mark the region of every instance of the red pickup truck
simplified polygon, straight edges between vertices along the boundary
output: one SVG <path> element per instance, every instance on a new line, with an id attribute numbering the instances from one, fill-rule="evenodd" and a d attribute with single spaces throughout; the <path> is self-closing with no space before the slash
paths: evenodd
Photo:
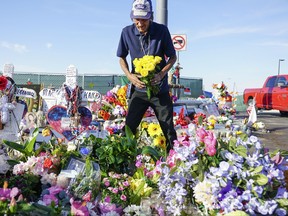
<path id="1" fill-rule="evenodd" d="M 284 116 L 288 116 L 288 74 L 284 75 L 279 75 L 269 76 L 266 80 L 262 88 L 245 89 L 243 94 L 244 104 L 248 105 L 252 103 L 254 98 L 256 109 L 272 110 L 271 109 L 279 110 L 281 115 Z"/>

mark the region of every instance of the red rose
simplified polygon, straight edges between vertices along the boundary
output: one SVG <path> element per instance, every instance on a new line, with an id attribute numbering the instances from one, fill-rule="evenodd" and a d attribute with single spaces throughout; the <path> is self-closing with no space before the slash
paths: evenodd
<path id="1" fill-rule="evenodd" d="M 46 158 L 44 162 L 44 166 L 43 164 L 44 168 L 48 168 L 48 169 L 52 167 L 53 163 L 51 159 L 50 158 Z"/>
<path id="2" fill-rule="evenodd" d="M 6 84 L 7 86 L 8 81 L 6 77 L 2 75 L 1 77 L 0 75 L 0 90 L 5 90 L 6 88 Z"/>

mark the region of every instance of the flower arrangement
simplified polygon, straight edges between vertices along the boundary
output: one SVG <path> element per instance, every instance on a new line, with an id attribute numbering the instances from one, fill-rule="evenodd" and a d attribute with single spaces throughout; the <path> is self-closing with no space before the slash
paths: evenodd
<path id="1" fill-rule="evenodd" d="M 225 82 L 222 82 L 218 84 L 214 84 L 213 83 L 212 88 L 217 90 L 219 95 L 222 97 L 225 97 L 226 96 L 227 86 L 223 83 Z"/>
<path id="2" fill-rule="evenodd" d="M 205 215 L 222 215 L 242 212 L 243 215 L 255 215 L 259 214 L 264 215 L 283 215 L 287 214 L 287 207 L 285 203 L 287 200 L 287 193 L 284 188 L 285 184 L 284 177 L 285 161 L 279 154 L 277 159 L 273 159 L 276 153 L 265 153 L 264 149 L 257 138 L 253 136 L 249 137 L 243 135 L 242 137 L 216 140 L 210 132 L 200 128 L 196 133 L 196 137 L 191 136 L 187 138 L 180 139 L 168 156 L 166 162 L 162 162 L 159 166 L 162 174 L 158 183 L 160 193 L 166 206 L 168 213 L 172 213 L 175 215 L 182 215 L 185 211 L 185 207 L 194 203 Z"/>
<path id="3" fill-rule="evenodd" d="M 0 91 L 1 91 L 5 90 L 8 83 L 8 81 L 6 77 L 2 75 L 0 77 Z"/>
<path id="4" fill-rule="evenodd" d="M 158 157 L 167 155 L 166 154 L 166 139 L 163 133 L 159 123 L 158 121 L 150 121 L 142 120 L 141 124 L 140 125 L 139 133 L 137 135 L 137 141 L 139 146 L 141 147 L 150 146 L 154 148 L 152 149 L 156 149 Z"/>
<path id="5" fill-rule="evenodd" d="M 130 189 L 129 177 L 126 173 L 122 174 L 118 174 L 114 172 L 109 172 L 107 177 L 102 178 L 101 186 L 103 189 L 101 193 L 101 201 L 104 203 L 112 203 L 120 205 L 122 208 L 128 205 L 126 204 L 131 202 L 129 200 L 130 196 L 130 192 L 129 187 Z"/>
<path id="6" fill-rule="evenodd" d="M 32 210 L 32 208 L 30 204 L 24 202 L 24 198 L 21 192 L 18 187 L 8 188 L 8 184 L 6 180 L 3 185 L 3 188 L 0 188 L 0 214 L 3 215 L 24 215 L 28 214 L 28 212 Z"/>
<path id="7" fill-rule="evenodd" d="M 150 99 L 152 94 L 157 94 L 159 91 L 160 90 L 159 85 L 152 85 L 151 83 L 151 79 L 154 78 L 155 74 L 159 72 L 157 66 L 160 62 L 161 62 L 162 58 L 158 56 L 146 55 L 141 58 L 135 58 L 133 61 L 133 63 L 135 67 L 135 71 L 136 73 L 141 75 L 140 80 L 144 82 L 146 84 L 147 92 L 148 99 Z"/>
<path id="8" fill-rule="evenodd" d="M 126 116 L 127 108 L 127 101 L 126 97 L 127 85 L 121 87 L 117 85 L 103 96 L 102 101 L 102 105 L 99 111 L 99 116 L 105 120 L 110 120 L 113 116 L 115 120 L 116 117 L 124 117 Z"/>

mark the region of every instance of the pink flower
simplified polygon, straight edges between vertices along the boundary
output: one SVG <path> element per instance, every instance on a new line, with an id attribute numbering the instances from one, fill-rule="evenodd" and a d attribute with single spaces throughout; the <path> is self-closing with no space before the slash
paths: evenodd
<path id="1" fill-rule="evenodd" d="M 6 188 L 8 189 L 6 189 L 0 188 L 0 198 L 1 200 L 5 200 L 11 197 L 10 196 L 11 189 Z"/>
<path id="2" fill-rule="evenodd" d="M 20 191 L 17 187 L 13 187 L 10 192 L 10 197 L 12 198 L 17 196 L 20 192 Z"/>
<path id="3" fill-rule="evenodd" d="M 104 180 L 104 185 L 107 187 L 111 186 L 110 185 L 110 184 L 109 180 L 105 181 Z"/>
<path id="4" fill-rule="evenodd" d="M 50 194 L 55 195 L 61 192 L 62 190 L 63 192 L 63 188 L 58 186 L 53 186 L 49 188 L 48 189 L 50 193 Z"/>
<path id="5" fill-rule="evenodd" d="M 209 131 L 208 130 L 207 135 L 204 139 L 205 146 L 214 146 L 215 148 L 217 141 L 217 140 L 213 132 Z"/>
<path id="6" fill-rule="evenodd" d="M 284 159 L 285 158 L 281 156 L 280 153 L 278 153 L 273 157 L 271 158 L 272 162 L 273 160 L 276 165 L 277 163 L 277 165 L 282 163 Z"/>
<path id="7" fill-rule="evenodd" d="M 209 146 L 209 145 L 205 147 L 205 149 L 208 155 L 210 156 L 214 156 L 216 154 L 216 150 L 215 146 L 211 146 L 213 145 Z"/>
<path id="8" fill-rule="evenodd" d="M 113 93 L 111 91 L 107 91 L 106 94 L 107 97 L 112 97 L 113 95 Z"/>
<path id="9" fill-rule="evenodd" d="M 90 190 L 82 197 L 82 200 L 90 202 L 91 201 L 92 193 Z"/>
<path id="10" fill-rule="evenodd" d="M 180 142 L 177 140 L 175 140 L 174 143 L 174 147 L 179 147 L 180 146 Z M 178 139 L 179 139 L 179 138 L 178 137 Z"/>
<path id="11" fill-rule="evenodd" d="M 89 211 L 85 204 L 84 206 L 83 203 L 80 201 L 75 201 L 72 199 L 70 199 L 71 207 L 71 213 L 72 215 L 81 216 L 89 216 Z"/>
<path id="12" fill-rule="evenodd" d="M 114 188 L 112 189 L 112 193 L 113 193 L 117 194 L 118 192 L 118 188 Z"/>
<path id="13" fill-rule="evenodd" d="M 126 201 L 127 198 L 123 193 L 120 197 L 121 200 Z"/>
<path id="14" fill-rule="evenodd" d="M 208 135 L 207 131 L 203 128 L 199 128 L 196 130 L 196 134 L 199 139 L 200 142 L 204 142 L 204 138 Z"/>
<path id="15" fill-rule="evenodd" d="M 123 184 L 123 186 L 128 187 L 130 185 L 128 181 L 124 181 Z"/>
<path id="16" fill-rule="evenodd" d="M 136 165 L 137 168 L 141 167 L 142 165 L 141 161 L 137 161 L 135 165 Z"/>
<path id="17" fill-rule="evenodd" d="M 111 200 L 110 196 L 106 196 L 104 200 L 104 202 L 110 203 L 111 201 Z"/>
<path id="18" fill-rule="evenodd" d="M 50 195 L 46 194 L 43 196 L 43 202 L 46 203 L 44 204 L 48 206 L 51 205 L 52 201 L 53 203 L 53 200 L 56 205 L 58 204 L 58 200 L 56 196 L 54 195 L 48 194 Z"/>

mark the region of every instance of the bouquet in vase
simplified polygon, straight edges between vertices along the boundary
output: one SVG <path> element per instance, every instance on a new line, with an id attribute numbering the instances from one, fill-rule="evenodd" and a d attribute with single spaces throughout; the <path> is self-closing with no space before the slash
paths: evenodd
<path id="1" fill-rule="evenodd" d="M 152 85 L 151 83 L 151 79 L 153 79 L 155 75 L 155 74 L 159 72 L 159 68 L 156 66 L 161 62 L 162 58 L 158 56 L 146 55 L 141 58 L 135 58 L 133 61 L 133 63 L 135 67 L 135 71 L 136 73 L 141 75 L 141 76 L 140 80 L 144 82 L 146 84 L 148 100 L 149 99 L 151 98 L 151 94 L 156 94 L 158 93 L 160 89 L 159 85 Z"/>

